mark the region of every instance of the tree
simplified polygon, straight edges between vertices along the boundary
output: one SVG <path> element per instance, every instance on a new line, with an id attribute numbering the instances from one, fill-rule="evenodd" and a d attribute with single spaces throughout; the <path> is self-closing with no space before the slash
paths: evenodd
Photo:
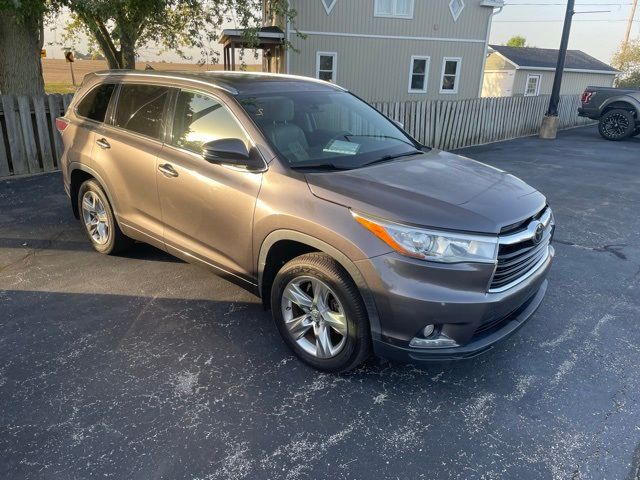
<path id="1" fill-rule="evenodd" d="M 67 25 L 68 39 L 77 38 L 85 34 L 103 54 L 111 69 L 135 69 L 136 52 L 146 45 L 156 45 L 165 50 L 173 50 L 186 59 L 185 48 L 199 48 L 203 56 L 209 57 L 217 40 L 218 32 L 224 21 L 234 17 L 239 26 L 247 30 L 247 41 L 250 45 L 257 37 L 257 30 L 262 21 L 263 0 L 58 0 L 72 12 L 72 21 Z M 271 12 L 285 19 L 292 20 L 297 12 L 289 8 L 288 0 L 265 0 Z"/>
<path id="2" fill-rule="evenodd" d="M 52 6 L 46 0 L 0 0 L 0 92 L 4 94 L 15 94 L 38 95 L 44 93 L 44 83 L 42 75 L 41 53 L 44 37 L 43 33 L 46 14 L 51 11 Z"/>
<path id="3" fill-rule="evenodd" d="M 640 88 L 640 37 L 627 43 L 622 44 L 617 52 L 613 57 L 611 65 L 622 72 L 617 77 L 615 83 L 616 87 L 623 88 Z"/>
<path id="4" fill-rule="evenodd" d="M 525 36 L 517 35 L 512 37 L 507 41 L 505 45 L 511 47 L 525 47 L 526 45 L 526 40 Z"/>

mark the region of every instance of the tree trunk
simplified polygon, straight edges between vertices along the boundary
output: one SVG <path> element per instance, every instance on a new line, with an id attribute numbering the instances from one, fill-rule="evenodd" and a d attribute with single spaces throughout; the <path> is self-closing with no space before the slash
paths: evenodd
<path id="1" fill-rule="evenodd" d="M 42 66 L 40 54 L 43 43 L 43 36 L 41 35 L 42 19 L 26 22 L 18 23 L 15 16 L 11 12 L 3 11 L 0 15 L 0 93 L 8 94 L 40 95 L 44 93 L 44 82 L 42 74 Z"/>
<path id="2" fill-rule="evenodd" d="M 135 59 L 136 55 L 135 46 L 135 40 L 126 34 L 122 34 L 120 39 L 120 43 L 122 59 L 122 68 L 127 69 L 135 69 Z"/>

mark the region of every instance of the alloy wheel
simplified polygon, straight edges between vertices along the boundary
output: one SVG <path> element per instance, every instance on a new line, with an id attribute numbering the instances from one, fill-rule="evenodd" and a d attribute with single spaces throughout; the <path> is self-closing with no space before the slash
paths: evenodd
<path id="1" fill-rule="evenodd" d="M 89 190 L 82 196 L 82 213 L 84 222 L 87 230 L 94 242 L 100 245 L 106 244 L 109 239 L 110 228 L 108 216 L 106 212 L 105 207 L 102 201 L 95 192 Z"/>
<path id="2" fill-rule="evenodd" d="M 316 278 L 308 276 L 301 276 L 295 278 L 288 283 L 283 292 L 281 303 L 281 308 L 287 331 L 293 340 L 307 353 L 317 358 L 326 359 L 336 357 L 344 347 L 348 334 L 347 319 L 344 309 L 337 296 L 328 285 Z"/>
<path id="3" fill-rule="evenodd" d="M 622 137 L 627 131 L 629 127 L 629 122 L 627 118 L 623 115 L 618 113 L 614 113 L 608 117 L 604 123 L 603 128 L 604 131 L 609 137 L 616 138 Z"/>

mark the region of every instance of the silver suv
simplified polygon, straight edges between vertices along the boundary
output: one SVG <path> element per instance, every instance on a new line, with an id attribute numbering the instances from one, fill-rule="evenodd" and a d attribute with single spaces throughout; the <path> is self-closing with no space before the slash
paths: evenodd
<path id="1" fill-rule="evenodd" d="M 133 240 L 149 243 L 189 262 L 203 265 L 261 297 L 288 347 L 303 361 L 322 371 L 343 372 L 360 364 L 372 354 L 418 363 L 432 360 L 469 358 L 487 350 L 524 324 L 539 306 L 547 288 L 546 276 L 552 263 L 554 219 L 543 195 L 514 176 L 468 159 L 424 147 L 374 108 L 338 86 L 310 79 L 289 76 L 228 73 L 104 72 L 88 75 L 65 116 L 56 121 L 66 147 L 61 167 L 74 214 L 81 220 L 90 242 L 99 253 L 114 254 L 129 246 Z"/>

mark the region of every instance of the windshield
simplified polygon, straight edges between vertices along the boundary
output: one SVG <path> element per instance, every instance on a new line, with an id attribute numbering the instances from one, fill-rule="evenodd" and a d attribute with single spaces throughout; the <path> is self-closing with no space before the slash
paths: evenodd
<path id="1" fill-rule="evenodd" d="M 331 91 L 293 92 L 239 96 L 238 101 L 279 154 L 294 168 L 351 169 L 378 162 L 419 153 L 420 146 L 389 120 L 370 106 L 349 93 Z"/>

